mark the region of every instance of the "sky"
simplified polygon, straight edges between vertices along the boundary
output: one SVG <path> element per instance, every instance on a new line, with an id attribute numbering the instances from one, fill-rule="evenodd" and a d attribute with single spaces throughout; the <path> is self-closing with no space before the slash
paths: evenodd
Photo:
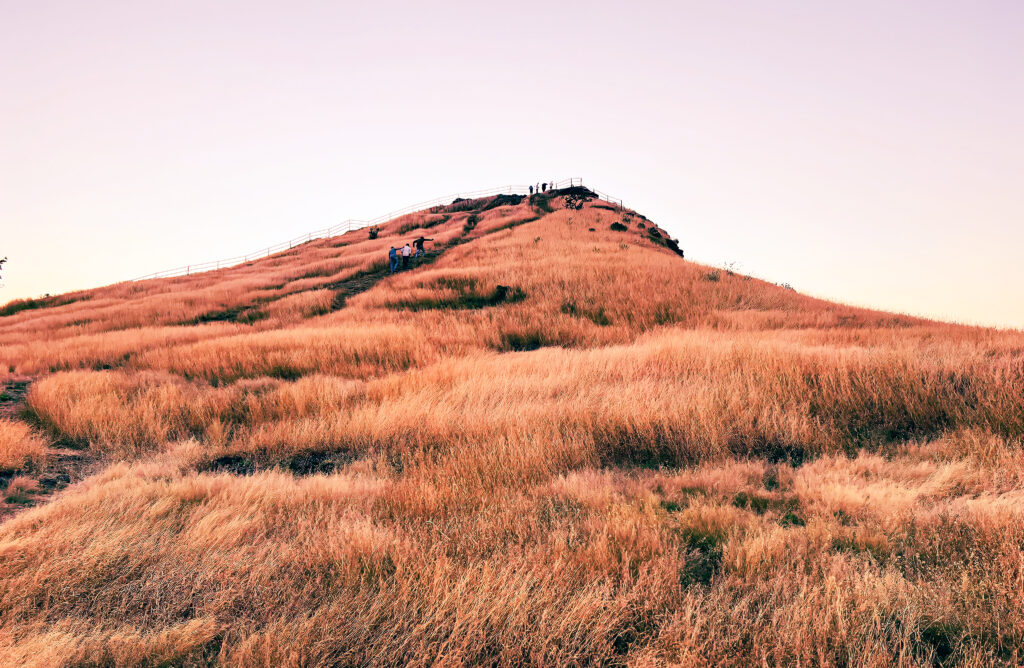
<path id="1" fill-rule="evenodd" d="M 103 285 L 164 269 L 243 254 L 351 218 L 371 218 L 406 205 L 461 191 L 574 177 L 623 201 L 677 236 L 689 259 L 712 264 L 734 263 L 740 271 L 836 301 L 968 323 L 1024 329 L 1024 3 L 1013 0 L 811 2 L 787 0 L 480 3 L 476 2 L 110 1 L 0 0 L 0 258 L 5 256 L 0 301 Z"/>

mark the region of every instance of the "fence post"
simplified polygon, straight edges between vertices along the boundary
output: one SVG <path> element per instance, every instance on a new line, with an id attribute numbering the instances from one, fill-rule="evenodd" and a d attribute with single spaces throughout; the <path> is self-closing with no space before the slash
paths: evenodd
<path id="1" fill-rule="evenodd" d="M 190 275 L 190 266 L 189 264 L 186 268 L 186 275 Z"/>

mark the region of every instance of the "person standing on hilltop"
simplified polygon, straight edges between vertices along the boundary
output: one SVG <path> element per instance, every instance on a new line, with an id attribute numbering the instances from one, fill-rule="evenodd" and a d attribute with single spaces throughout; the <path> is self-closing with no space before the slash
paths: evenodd
<path id="1" fill-rule="evenodd" d="M 401 251 L 402 259 L 402 270 L 408 269 L 412 252 L 411 245 L 407 242 L 404 246 Z"/>
<path id="2" fill-rule="evenodd" d="M 533 185 L 529 186 L 529 193 L 531 197 L 532 197 L 534 190 Z"/>
<path id="3" fill-rule="evenodd" d="M 415 252 L 414 257 L 421 257 L 425 256 L 425 250 L 424 245 L 426 241 L 433 241 L 433 238 L 425 238 L 421 236 L 415 240 L 414 240 L 413 244 L 415 248 Z"/>
<path id="4" fill-rule="evenodd" d="M 397 249 L 393 246 L 391 246 L 388 254 L 390 269 L 390 273 L 395 273 L 398 269 L 399 262 L 398 257 L 398 253 Z"/>

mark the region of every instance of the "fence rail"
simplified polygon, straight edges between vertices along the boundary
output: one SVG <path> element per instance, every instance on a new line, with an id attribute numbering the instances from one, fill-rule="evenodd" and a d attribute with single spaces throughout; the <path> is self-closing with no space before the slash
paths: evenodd
<path id="1" fill-rule="evenodd" d="M 518 194 L 525 195 L 530 192 L 531 185 L 509 185 L 500 187 L 482 190 L 458 193 L 411 205 L 369 220 L 347 220 L 333 226 L 310 232 L 281 243 L 240 256 L 197 264 L 191 264 L 134 278 L 129 282 L 192 275 L 190 274 L 222 269 L 269 256 L 317 239 L 334 237 L 355 230 L 384 224 L 404 215 L 441 205 L 449 204 L 456 198 L 471 199 L 506 194 Z M 560 189 L 576 186 L 583 186 L 582 178 L 575 177 L 548 184 L 549 189 Z M 622 200 L 591 189 L 599 198 L 622 208 Z"/>

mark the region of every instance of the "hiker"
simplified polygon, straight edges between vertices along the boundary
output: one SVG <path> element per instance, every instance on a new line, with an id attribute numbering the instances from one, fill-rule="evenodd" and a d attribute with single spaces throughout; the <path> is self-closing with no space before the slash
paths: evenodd
<path id="1" fill-rule="evenodd" d="M 543 183 L 542 184 L 542 192 L 546 192 L 548 185 L 548 184 L 549 183 L 545 182 Z"/>
<path id="2" fill-rule="evenodd" d="M 531 197 L 532 197 L 534 190 L 533 185 L 529 186 L 529 193 Z"/>
<path id="3" fill-rule="evenodd" d="M 401 251 L 402 259 L 402 269 L 408 269 L 412 252 L 411 245 L 407 242 Z"/>
<path id="4" fill-rule="evenodd" d="M 415 240 L 414 240 L 413 244 L 415 248 L 415 252 L 414 257 L 420 257 L 425 256 L 424 242 L 428 241 L 433 241 L 433 238 L 425 238 L 421 236 Z"/>
<path id="5" fill-rule="evenodd" d="M 390 271 L 391 273 L 395 273 L 398 269 L 399 262 L 397 249 L 393 246 L 391 246 L 388 255 L 389 259 Z"/>

